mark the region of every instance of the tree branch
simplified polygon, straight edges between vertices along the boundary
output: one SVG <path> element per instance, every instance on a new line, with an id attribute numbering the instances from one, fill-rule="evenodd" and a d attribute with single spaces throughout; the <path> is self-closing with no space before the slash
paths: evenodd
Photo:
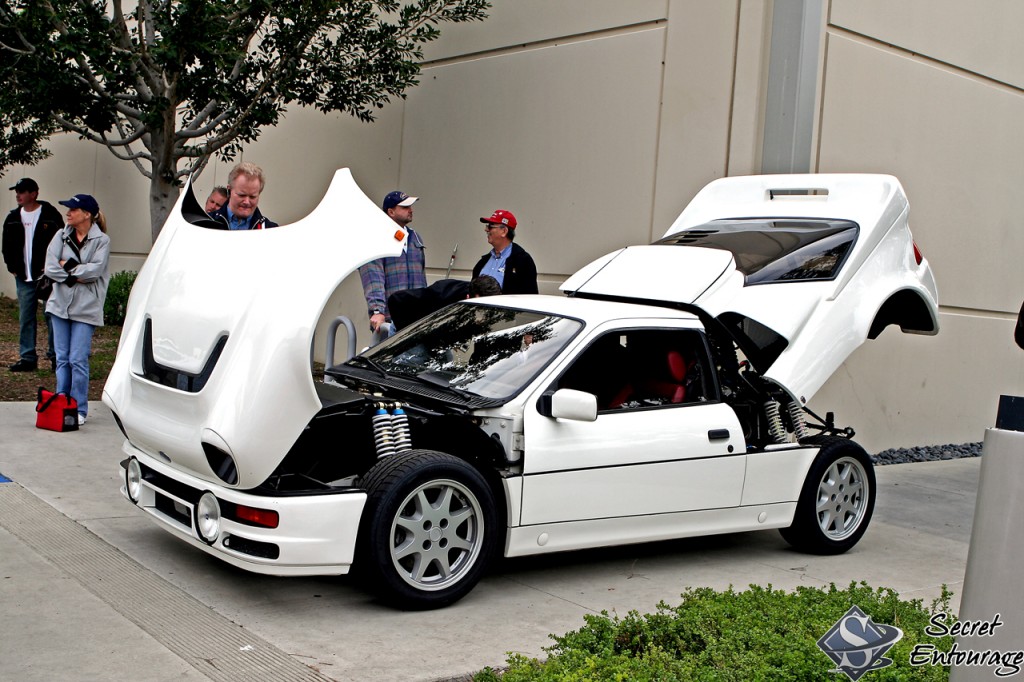
<path id="1" fill-rule="evenodd" d="M 63 130 L 77 134 L 85 139 L 106 146 L 118 159 L 129 161 L 145 160 L 152 161 L 152 156 L 145 152 L 134 152 L 127 154 L 120 153 L 117 148 L 123 146 L 127 146 L 131 143 L 121 140 L 109 140 L 105 134 L 97 134 L 87 128 L 78 125 L 59 115 L 55 115 L 54 119 Z M 141 172 L 148 177 L 147 171 L 139 166 Z"/>
<path id="2" fill-rule="evenodd" d="M 113 0 L 113 8 L 114 28 L 119 50 L 129 57 L 134 57 L 133 49 L 127 25 L 127 20 L 124 15 L 122 7 L 122 0 Z M 140 57 L 129 58 L 129 68 L 133 76 L 138 97 L 146 101 L 151 100 L 153 93 L 152 83 L 139 70 Z M 150 74 L 148 67 L 146 76 Z"/>

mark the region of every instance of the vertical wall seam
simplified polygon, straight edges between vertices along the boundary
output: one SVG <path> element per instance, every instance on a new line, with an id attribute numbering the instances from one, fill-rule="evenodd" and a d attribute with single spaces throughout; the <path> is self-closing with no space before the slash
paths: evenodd
<path id="1" fill-rule="evenodd" d="M 738 85 L 738 56 L 740 41 L 742 12 L 741 7 L 742 0 L 735 0 L 735 22 L 732 67 L 732 79 L 727 116 L 729 124 L 726 131 L 724 167 L 724 176 L 729 178 L 730 174 L 731 147 L 733 134 L 736 93 Z"/>

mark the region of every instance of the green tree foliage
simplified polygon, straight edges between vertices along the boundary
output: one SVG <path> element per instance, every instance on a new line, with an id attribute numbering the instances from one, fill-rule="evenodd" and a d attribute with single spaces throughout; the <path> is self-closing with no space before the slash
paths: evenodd
<path id="1" fill-rule="evenodd" d="M 0 173 L 11 164 L 34 164 L 49 155 L 44 142 L 56 132 L 69 132 L 107 147 L 117 158 L 132 162 L 149 181 L 154 239 L 176 199 L 182 178 L 203 168 L 211 156 L 230 160 L 266 126 L 276 125 L 289 104 L 313 107 L 324 112 L 347 112 L 364 121 L 373 121 L 375 112 L 417 82 L 422 45 L 439 37 L 439 23 L 481 20 L 490 4 L 485 0 L 297 0 L 288 3 L 259 0 L 0 0 Z"/>

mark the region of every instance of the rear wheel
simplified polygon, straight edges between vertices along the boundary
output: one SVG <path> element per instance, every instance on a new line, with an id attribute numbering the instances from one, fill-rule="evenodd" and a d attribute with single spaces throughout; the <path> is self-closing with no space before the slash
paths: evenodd
<path id="1" fill-rule="evenodd" d="M 373 588 L 388 602 L 403 609 L 426 609 L 446 606 L 466 595 L 481 578 L 494 551 L 497 529 L 495 506 L 491 489 L 481 474 L 467 462 L 443 453 L 431 451 L 410 451 L 384 459 L 372 468 L 362 480 L 368 496 L 362 520 L 359 561 Z"/>
<path id="2" fill-rule="evenodd" d="M 847 439 L 829 436 L 817 436 L 802 441 L 806 445 L 820 445 L 820 450 L 810 468 L 802 489 L 792 525 L 780 531 L 785 540 L 799 550 L 816 554 L 838 554 L 847 551 L 857 543 L 868 527 L 875 503 L 876 489 L 873 466 L 867 453 L 857 444 Z"/>

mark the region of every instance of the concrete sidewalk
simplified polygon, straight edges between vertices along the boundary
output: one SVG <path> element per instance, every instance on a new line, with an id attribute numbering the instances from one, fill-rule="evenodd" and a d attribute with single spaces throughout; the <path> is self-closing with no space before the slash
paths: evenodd
<path id="1" fill-rule="evenodd" d="M 863 581 L 930 602 L 946 583 L 954 592 L 953 609 L 958 607 L 966 563 L 980 463 L 980 458 L 878 467 L 879 495 L 871 528 L 853 551 L 833 558 L 797 554 L 773 531 L 677 541 L 499 562 L 468 597 L 445 610 L 404 614 L 377 603 L 348 578 L 272 578 L 239 571 L 176 540 L 131 507 L 118 493 L 121 436 L 105 406 L 93 403 L 89 421 L 78 433 L 61 434 L 34 429 L 33 403 L 0 403 L 0 474 L 13 480 L 0 488 L 0 680 L 206 680 L 432 680 L 453 678 L 503 664 L 508 651 L 541 656 L 551 634 L 580 628 L 586 613 L 652 611 L 661 599 L 673 604 L 686 586 L 744 587 L 752 583 L 786 589 Z"/>

